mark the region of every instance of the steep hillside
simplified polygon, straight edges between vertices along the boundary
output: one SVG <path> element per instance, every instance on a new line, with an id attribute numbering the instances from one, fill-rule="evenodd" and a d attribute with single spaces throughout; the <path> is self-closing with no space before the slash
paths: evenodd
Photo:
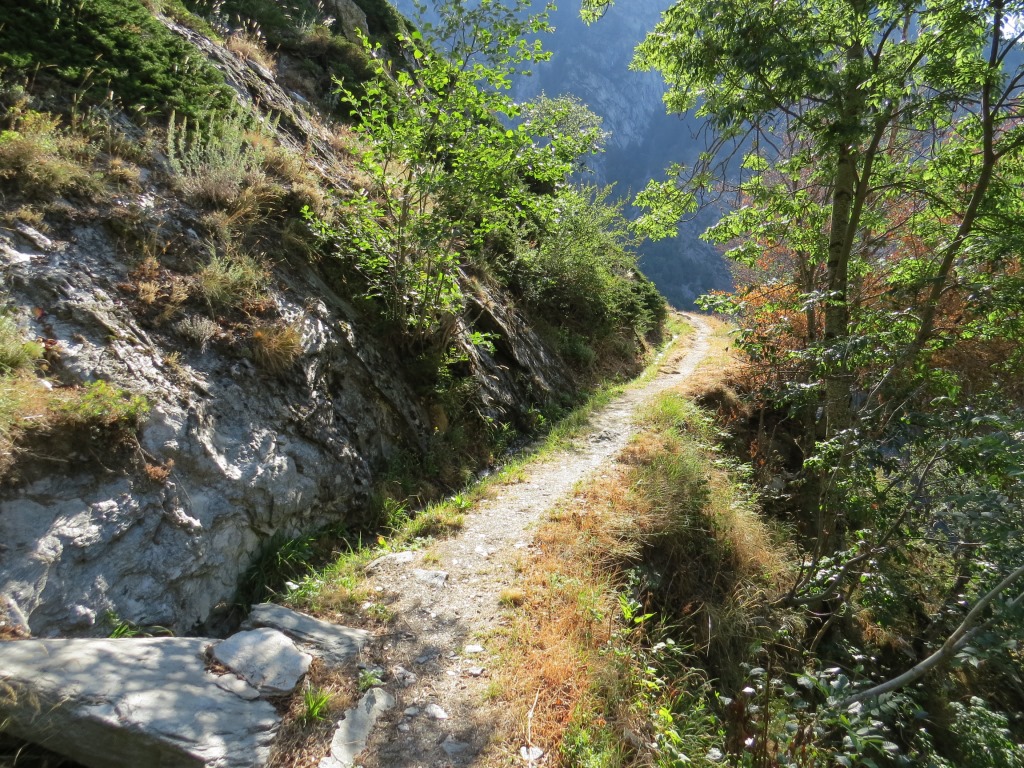
<path id="1" fill-rule="evenodd" d="M 0 95 L 4 108 L 0 138 L 0 302 L 0 586 L 7 633 L 103 634 L 122 621 L 184 632 L 236 621 L 238 586 L 260 555 L 297 536 L 329 527 L 339 536 L 374 527 L 382 511 L 458 487 L 524 432 L 536 428 L 602 378 L 634 370 L 664 310 L 651 285 L 636 274 L 614 234 L 585 249 L 533 216 L 528 242 L 516 240 L 525 223 L 512 216 L 506 230 L 446 253 L 444 282 L 433 273 L 426 244 L 397 255 L 388 245 L 397 225 L 383 213 L 366 216 L 362 200 L 386 209 L 390 187 L 369 175 L 364 159 L 373 139 L 335 121 L 342 111 L 330 83 L 339 76 L 356 99 L 375 72 L 356 30 L 382 44 L 381 55 L 408 71 L 417 59 L 398 40 L 406 22 L 380 2 L 297 5 L 283 16 L 277 3 L 218 3 L 215 11 L 168 1 L 105 0 L 75 5 L 38 1 L 0 10 Z M 405 282 L 386 296 L 374 264 L 447 288 L 445 303 L 429 305 L 429 316 L 406 312 L 422 284 Z M 384 237 L 372 250 L 351 231 L 371 226 Z M 428 198 L 427 216 L 441 216 L 441 198 Z M 597 204 L 578 194 L 583 213 Z"/>

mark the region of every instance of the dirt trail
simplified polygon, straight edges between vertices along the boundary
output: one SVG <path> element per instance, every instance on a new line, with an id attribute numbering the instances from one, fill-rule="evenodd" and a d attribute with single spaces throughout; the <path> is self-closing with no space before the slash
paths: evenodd
<path id="1" fill-rule="evenodd" d="M 486 700 L 490 660 L 487 635 L 501 620 L 500 591 L 513 583 L 515 556 L 531 549 L 532 526 L 580 482 L 620 451 L 634 433 L 633 418 L 639 405 L 690 376 L 708 350 L 709 326 L 698 316 L 688 316 L 695 336 L 667 353 L 652 381 L 628 391 L 593 416 L 588 432 L 575 440 L 572 446 L 526 468 L 524 481 L 501 488 L 496 497 L 480 503 L 466 518 L 465 528 L 454 538 L 437 543 L 428 550 L 390 555 L 371 569 L 369 587 L 395 616 L 386 635 L 379 636 L 369 655 L 385 670 L 385 687 L 397 698 L 397 706 L 379 722 L 361 762 L 368 768 L 465 766 L 475 764 L 494 733 L 497 718 Z"/>

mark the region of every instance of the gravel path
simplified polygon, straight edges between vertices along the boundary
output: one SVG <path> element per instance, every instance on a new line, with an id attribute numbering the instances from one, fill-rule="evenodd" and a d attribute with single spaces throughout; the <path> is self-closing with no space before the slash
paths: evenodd
<path id="1" fill-rule="evenodd" d="M 484 501 L 466 516 L 466 525 L 456 537 L 436 543 L 429 550 L 393 554 L 370 569 L 369 587 L 395 616 L 387 634 L 378 637 L 369 654 L 385 670 L 386 687 L 396 698 L 398 705 L 379 722 L 361 762 L 368 768 L 465 766 L 475 764 L 493 735 L 497 719 L 486 700 L 489 658 L 486 636 L 501 620 L 500 590 L 514 582 L 513 564 L 517 552 L 531 549 L 532 527 L 580 482 L 619 452 L 634 433 L 633 418 L 638 406 L 658 393 L 687 379 L 707 352 L 709 328 L 699 315 L 687 317 L 696 330 L 691 340 L 670 350 L 661 362 L 656 376 L 644 385 L 629 390 L 592 417 L 590 429 L 570 447 L 526 468 L 524 481 L 502 487 L 494 498 Z"/>

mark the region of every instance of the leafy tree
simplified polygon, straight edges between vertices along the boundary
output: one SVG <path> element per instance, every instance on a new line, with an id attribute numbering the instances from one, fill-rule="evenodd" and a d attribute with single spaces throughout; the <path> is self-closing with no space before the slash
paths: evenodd
<path id="1" fill-rule="evenodd" d="M 579 103 L 545 100 L 525 111 L 507 95 L 511 75 L 523 64 L 546 58 L 539 45 L 524 42 L 525 36 L 546 30 L 545 14 L 524 17 L 490 0 L 472 8 L 458 4 L 442 5 L 440 37 L 435 46 L 427 45 L 419 31 L 399 38 L 403 56 L 390 61 L 380 46 L 364 40 L 377 76 L 355 93 L 340 85 L 340 92 L 367 141 L 361 163 L 373 186 L 348 201 L 346 215 L 324 233 L 335 237 L 345 250 L 356 252 L 356 265 L 391 316 L 421 338 L 446 333 L 462 304 L 458 273 L 473 255 L 481 253 L 488 235 L 544 205 L 533 188 L 552 190 L 570 174 L 581 152 L 592 151 L 602 138 L 598 120 Z M 559 123 L 573 116 L 577 130 L 562 134 Z"/>
<path id="2" fill-rule="evenodd" d="M 669 84 L 665 101 L 671 111 L 693 111 L 708 122 L 710 145 L 694 168 L 672 167 L 666 180 L 653 182 L 637 199 L 648 210 L 640 225 L 648 234 L 665 234 L 717 186 L 739 149 L 744 153 L 740 206 L 709 232 L 755 278 L 742 295 L 713 300 L 709 306 L 744 311 L 749 325 L 743 343 L 755 362 L 790 366 L 786 376 L 765 377 L 766 395 L 802 422 L 803 469 L 793 490 L 809 537 L 808 554 L 789 602 L 825 612 L 827 631 L 868 574 L 884 580 L 896 554 L 919 544 L 939 526 L 961 570 L 924 629 L 927 669 L 949 661 L 995 626 L 1007 631 L 1019 618 L 1021 519 L 1013 513 L 1024 500 L 1016 469 L 1023 433 L 1019 430 L 1021 222 L 1024 218 L 1024 127 L 1021 116 L 1024 69 L 1017 47 L 1023 34 L 1020 0 L 962 3 L 871 0 L 695 0 L 673 5 L 638 49 L 635 66 L 660 70 Z M 968 358 L 981 352 L 996 370 L 982 370 Z M 600 0 L 584 9 L 599 14 Z"/>

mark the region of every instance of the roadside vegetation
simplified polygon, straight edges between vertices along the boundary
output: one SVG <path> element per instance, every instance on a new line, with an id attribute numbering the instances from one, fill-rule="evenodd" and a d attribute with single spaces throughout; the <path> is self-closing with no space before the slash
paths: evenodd
<path id="1" fill-rule="evenodd" d="M 604 140 L 599 122 L 581 103 L 543 99 L 532 105 L 515 105 L 506 93 L 511 73 L 547 58 L 539 46 L 524 40 L 547 30 L 545 17 L 491 3 L 458 11 L 424 38 L 385 2 L 361 2 L 366 24 L 333 18 L 320 3 L 256 3 L 105 0 L 87 4 L 39 1 L 0 11 L 0 95 L 5 109 L 0 136 L 0 185 L 5 195 L 4 224 L 14 230 L 27 226 L 43 237 L 67 224 L 70 206 L 92 206 L 122 246 L 128 277 L 119 286 L 136 318 L 170 348 L 164 360 L 170 371 L 184 371 L 190 356 L 212 352 L 249 359 L 267 375 L 287 380 L 303 359 L 302 316 L 281 312 L 282 275 L 290 262 L 313 268 L 335 294 L 356 306 L 370 333 L 392 341 L 439 428 L 426 456 L 411 448 L 380 470 L 393 479 L 394 497 L 429 500 L 462 486 L 473 470 L 494 460 L 518 438 L 554 420 L 604 380 L 632 375 L 664 322 L 664 301 L 637 269 L 630 233 L 606 190 L 569 183 L 569 177 Z M 491 304 L 511 302 L 573 373 L 576 391 L 542 394 L 528 411 L 504 414 L 480 406 L 479 355 L 511 355 L 510 343 L 488 325 L 475 326 Z M 279 118 L 239 101 L 216 68 L 154 14 L 223 43 L 230 52 L 307 97 L 313 120 L 332 135 L 330 151 L 298 146 L 278 129 Z M 174 223 L 131 200 L 154 184 L 173 200 L 171 217 L 199 234 L 197 239 L 177 237 Z M 498 35 L 459 37 L 463 31 L 491 26 Z M 472 39 L 482 44 L 460 49 L 452 41 Z"/>
<path id="2" fill-rule="evenodd" d="M 706 234 L 735 263 L 736 292 L 706 298 L 706 308 L 736 317 L 738 350 L 746 366 L 703 398 L 715 412 L 724 450 L 743 462 L 769 531 L 783 530 L 788 541 L 781 580 L 749 584 L 750 608 L 717 616 L 707 595 L 663 604 L 639 567 L 640 590 L 620 581 L 619 632 L 647 636 L 636 646 L 608 644 L 601 658 L 640 656 L 635 669 L 611 674 L 628 687 L 610 690 L 582 712 L 613 724 L 610 732 L 556 728 L 554 740 L 569 765 L 900 766 L 1018 766 L 1024 762 L 1024 671 L 1019 645 L 1024 619 L 1021 470 L 1024 459 L 1020 298 L 1024 72 L 1021 68 L 1019 8 L 1001 3 L 901 6 L 847 1 L 723 3 L 716 1 L 674 4 L 638 49 L 635 65 L 665 75 L 669 111 L 694 112 L 708 121 L 707 147 L 693 168 L 674 166 L 636 198 L 646 212 L 639 227 L 651 235 L 674 233 L 678 220 L 729 187 L 738 205 Z M 691 574 L 707 586 L 707 565 L 699 555 L 670 575 L 681 586 Z M 711 635 L 733 625 L 737 642 L 730 655 L 718 661 Z M 658 658 L 674 654 L 686 660 L 667 674 Z M 670 476 L 678 470 L 649 455 L 650 466 Z M 584 13 L 598 17 L 604 2 L 585 3 Z M 606 704 L 632 701 L 629 714 Z M 684 520 L 689 497 L 677 501 Z"/>

